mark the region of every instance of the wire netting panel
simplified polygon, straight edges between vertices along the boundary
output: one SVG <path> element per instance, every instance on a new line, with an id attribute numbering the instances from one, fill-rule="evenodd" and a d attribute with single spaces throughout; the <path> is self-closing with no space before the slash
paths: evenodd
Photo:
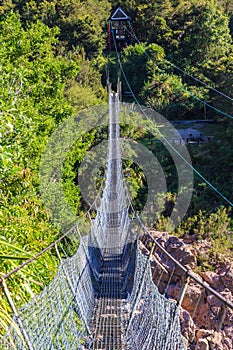
<path id="1" fill-rule="evenodd" d="M 185 350 L 183 339 L 180 328 L 180 323 L 178 313 L 178 309 L 175 303 L 166 299 L 165 297 L 160 294 L 152 279 L 150 262 L 147 267 L 147 263 L 148 257 L 143 256 L 137 247 L 136 263 L 133 289 L 128 302 L 124 307 L 129 309 L 131 314 L 131 320 L 128 325 L 127 334 L 127 350 Z"/>
<path id="2" fill-rule="evenodd" d="M 77 349 L 83 349 L 84 343 L 88 347 L 89 338 L 86 327 L 90 322 L 93 312 L 95 302 L 91 276 L 87 259 L 84 248 L 81 244 L 76 253 L 72 258 L 68 258 L 62 262 L 54 279 L 43 291 L 42 293 L 26 304 L 19 310 L 19 315 L 28 339 L 34 350 L 62 349 L 66 350 Z M 19 330 L 12 325 L 1 340 L 0 345 L 1 349 L 21 350 L 28 348 Z M 14 320 L 17 325 L 18 321 L 15 316 Z"/>

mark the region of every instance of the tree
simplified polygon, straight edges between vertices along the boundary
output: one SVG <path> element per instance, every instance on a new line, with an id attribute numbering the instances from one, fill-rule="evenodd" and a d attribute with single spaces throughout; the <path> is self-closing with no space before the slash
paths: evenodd
<path id="1" fill-rule="evenodd" d="M 55 0 L 49 1 L 45 0 L 33 1 L 15 0 L 16 8 L 19 12 L 24 23 L 40 20 L 50 27 L 58 26 L 60 29 L 60 33 L 59 37 L 62 42 L 61 48 L 62 47 L 66 46 L 66 49 L 70 50 L 74 47 L 83 47 L 86 53 L 90 57 L 96 56 L 105 48 L 106 42 L 106 33 L 105 31 L 110 10 L 110 3 L 106 0 L 99 0 L 101 1 L 91 0 L 84 1 L 78 0 Z"/>
<path id="2" fill-rule="evenodd" d="M 37 249 L 54 239 L 52 234 L 45 237 L 40 228 L 44 224 L 44 232 L 53 231 L 49 222 L 49 215 L 43 211 L 41 202 L 38 192 L 38 174 L 40 158 L 48 137 L 59 122 L 72 113 L 72 108 L 67 102 L 64 96 L 66 81 L 77 74 L 79 67 L 75 62 L 69 62 L 64 58 L 55 56 L 58 30 L 49 28 L 40 22 L 31 24 L 27 30 L 23 29 L 19 19 L 15 13 L 9 13 L 0 19 L 0 47 L 1 69 L 0 85 L 1 103 L 1 142 L 0 173 L 1 177 L 0 188 L 1 197 L 0 204 L 4 208 L 1 212 L 1 224 L 4 228 L 4 234 L 6 238 L 23 245 L 28 234 L 22 235 L 23 230 L 30 230 L 32 239 L 42 237 Z M 9 220 L 7 212 L 11 212 L 11 220 Z M 25 221 L 25 226 L 19 224 Z M 33 211 L 38 213 L 32 216 Z"/>
<path id="3" fill-rule="evenodd" d="M 7 11 L 8 11 L 13 8 L 14 8 L 14 3 L 13 5 L 12 0 L 3 0 L 0 5 L 0 15 L 2 15 Z"/>
<path id="4" fill-rule="evenodd" d="M 188 93 L 186 86 L 182 83 L 182 79 L 176 75 L 172 74 L 169 63 L 166 60 L 164 50 L 159 45 L 153 44 L 146 45 L 145 43 L 127 47 L 122 54 L 123 69 L 128 82 L 123 79 L 123 91 L 129 91 L 128 83 L 140 102 L 145 104 L 155 109 L 159 112 L 170 118 L 181 118 L 187 113 L 195 107 L 199 108 L 199 101 L 194 99 L 190 93 Z M 201 88 L 197 88 L 193 86 L 190 90 L 201 98 L 205 95 L 205 90 Z"/>
<path id="5" fill-rule="evenodd" d="M 201 4 L 190 4 L 189 8 L 185 7 L 179 7 L 173 17 L 172 22 L 170 22 L 171 27 L 175 35 L 173 41 L 178 45 L 171 47 L 171 50 L 175 51 L 173 55 L 177 62 L 183 65 L 199 66 L 210 60 L 217 60 L 225 56 L 230 52 L 231 46 L 231 40 L 229 32 L 229 19 L 216 4 L 215 1 L 208 2 Z"/>

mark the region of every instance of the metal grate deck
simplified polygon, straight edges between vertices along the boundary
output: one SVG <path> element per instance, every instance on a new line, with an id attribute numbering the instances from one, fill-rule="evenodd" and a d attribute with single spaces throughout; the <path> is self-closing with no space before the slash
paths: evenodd
<path id="1" fill-rule="evenodd" d="M 100 282 L 100 288 L 93 323 L 94 342 L 93 349 L 98 350 L 123 350 L 124 348 L 122 324 L 121 323 L 121 301 L 125 296 L 121 292 L 123 281 L 123 273 L 122 254 L 113 251 L 117 249 L 109 249 L 105 251 Z"/>

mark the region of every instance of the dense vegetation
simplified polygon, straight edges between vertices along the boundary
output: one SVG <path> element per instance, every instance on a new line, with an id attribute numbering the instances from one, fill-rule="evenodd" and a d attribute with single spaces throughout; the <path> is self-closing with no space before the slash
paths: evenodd
<path id="1" fill-rule="evenodd" d="M 21 260 L 32 256 L 60 236 L 59 230 L 51 221 L 50 214 L 43 206 L 39 190 L 39 167 L 41 155 L 52 132 L 68 117 L 80 110 L 107 101 L 105 88 L 106 42 L 107 20 L 112 9 L 120 5 L 131 16 L 136 35 L 145 43 L 127 47 L 122 54 L 122 61 L 133 90 L 141 103 L 156 109 L 170 119 L 193 119 L 214 118 L 221 131 L 215 133 L 215 143 L 189 147 L 193 164 L 206 177 L 228 198 L 232 201 L 233 180 L 231 174 L 233 168 L 232 145 L 232 120 L 217 112 L 218 108 L 228 115 L 233 115 L 232 102 L 177 70 L 174 64 L 229 96 L 233 96 L 233 6 L 231 0 L 163 0 L 151 1 L 128 0 L 124 1 L 90 0 L 80 1 L 48 0 L 3 0 L 0 6 L 0 112 L 1 116 L 0 137 L 0 214 L 1 244 L 0 267 L 2 275 L 17 266 Z M 232 249 L 231 213 L 228 207 L 200 178 L 196 177 L 193 199 L 186 219 L 176 232 L 180 235 L 195 234 L 198 239 L 205 237 L 215 242 L 215 256 L 219 249 L 228 255 Z M 72 148 L 64 167 L 66 196 L 77 213 L 86 209 L 77 186 L 77 168 L 88 148 L 97 143 L 106 132 L 93 130 Z M 54 273 L 57 265 L 57 258 L 46 255 L 32 272 L 20 277 L 29 290 L 38 290 L 44 286 Z M 172 181 L 175 170 L 171 165 L 165 149 L 157 145 L 154 151 L 166 170 L 170 183 L 167 208 L 156 225 L 162 230 L 175 197 L 175 186 Z M 139 168 L 129 162 L 125 165 L 130 169 L 137 208 L 145 196 L 146 182 Z M 123 132 L 144 142 L 150 136 L 132 129 L 126 125 Z M 108 62 L 113 76 L 117 68 L 116 57 L 113 51 Z M 19 296 L 19 302 L 25 301 L 26 297 L 13 282 L 10 290 Z M 201 100 L 205 100 L 216 109 L 205 108 Z M 123 90 L 127 91 L 127 85 L 123 81 Z M 9 308 L 4 304 L 7 313 Z"/>

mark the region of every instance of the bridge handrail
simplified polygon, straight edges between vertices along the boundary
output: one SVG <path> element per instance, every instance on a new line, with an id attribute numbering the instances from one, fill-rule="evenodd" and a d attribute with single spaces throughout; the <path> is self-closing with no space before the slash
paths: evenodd
<path id="1" fill-rule="evenodd" d="M 37 259 L 45 253 L 50 250 L 54 247 L 61 241 L 69 235 L 70 233 L 78 228 L 78 223 L 76 223 L 67 231 L 60 237 L 55 241 L 38 253 L 32 257 L 16 267 L 16 268 L 1 276 L 0 277 L 0 283 L 2 284 L 4 279 L 5 280 L 7 279 L 11 276 L 32 262 Z M 98 199 L 99 199 L 100 193 L 98 193 L 95 199 L 92 204 L 89 205 L 89 209 L 88 210 L 85 214 L 84 217 L 88 217 L 89 214 L 95 205 Z M 102 189 L 102 185 L 100 188 L 100 192 Z M 81 219 L 81 217 L 78 218 Z"/>
<path id="2" fill-rule="evenodd" d="M 0 283 L 3 283 L 3 280 L 5 280 L 14 274 L 18 271 L 40 257 L 42 255 L 53 248 L 54 247 L 61 241 L 66 237 L 74 230 L 77 228 L 77 224 L 76 224 L 72 227 L 64 234 L 55 241 L 41 251 L 31 258 L 25 261 L 25 262 L 18 266 L 16 268 L 5 274 L 0 277 Z"/>
<path id="3" fill-rule="evenodd" d="M 210 287 L 208 283 L 200 281 L 190 270 L 185 267 L 179 262 L 169 253 L 167 251 L 153 236 L 144 225 L 141 220 L 137 213 L 136 212 L 136 216 L 138 220 L 142 226 L 146 234 L 149 235 L 152 240 L 159 249 L 178 267 L 183 271 L 186 277 L 189 277 L 202 287 L 213 295 L 219 300 L 226 306 L 233 310 L 233 303 L 230 301 L 226 299 L 218 292 L 211 287 Z"/>

